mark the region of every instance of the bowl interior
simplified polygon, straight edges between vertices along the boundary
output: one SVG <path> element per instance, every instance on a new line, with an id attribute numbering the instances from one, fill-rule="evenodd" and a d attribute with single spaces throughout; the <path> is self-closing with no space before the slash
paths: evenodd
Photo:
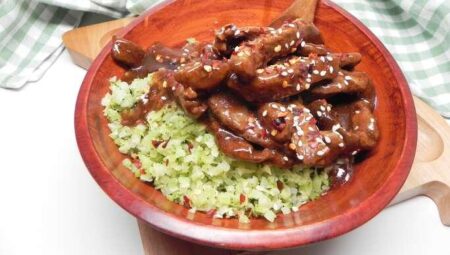
<path id="1" fill-rule="evenodd" d="M 379 144 L 362 163 L 358 164 L 352 180 L 341 187 L 332 190 L 322 197 L 301 207 L 298 212 L 279 216 L 272 224 L 263 219 L 252 219 L 250 224 L 241 224 L 235 219 L 214 219 L 202 213 L 189 214 L 187 209 L 164 198 L 162 194 L 151 186 L 138 180 L 120 163 L 124 158 L 110 138 L 106 120 L 102 113 L 101 98 L 108 92 L 108 79 L 113 76 L 119 76 L 125 71 L 114 63 L 109 54 L 110 44 L 102 52 L 90 69 L 81 89 L 77 110 L 77 137 L 82 154 L 92 174 L 109 195 L 127 210 L 162 230 L 183 238 L 212 245 L 221 245 L 230 248 L 277 248 L 297 245 L 328 238 L 347 231 L 370 219 L 386 205 L 399 189 L 404 181 L 411 165 L 415 146 L 415 117 L 410 95 L 405 80 L 390 56 L 371 35 L 363 31 L 360 24 L 350 19 L 332 4 L 327 2 L 322 2 L 317 11 L 315 23 L 321 31 L 327 46 L 334 51 L 343 52 L 360 52 L 364 58 L 355 70 L 366 71 L 373 81 L 377 95 L 377 100 L 375 113 L 378 119 L 381 135 Z M 181 46 L 186 38 L 193 37 L 199 40 L 212 40 L 214 29 L 231 22 L 240 25 L 266 25 L 291 4 L 290 0 L 267 1 L 251 0 L 247 1 L 229 0 L 219 2 L 212 0 L 183 0 L 161 5 L 150 11 L 124 31 L 124 37 L 145 47 L 159 41 L 169 46 Z M 200 230 L 215 228 L 218 237 L 209 236 Z M 247 235 L 237 238 L 243 230 L 260 230 Z M 170 222 L 177 222 L 169 229 Z M 190 231 L 184 226 L 193 227 Z"/>

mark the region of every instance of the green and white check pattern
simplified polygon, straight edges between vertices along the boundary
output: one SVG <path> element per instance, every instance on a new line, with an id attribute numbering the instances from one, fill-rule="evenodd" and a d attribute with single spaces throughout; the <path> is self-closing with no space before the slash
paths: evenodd
<path id="1" fill-rule="evenodd" d="M 336 0 L 335 2 L 358 18 L 376 34 L 394 56 L 407 78 L 414 94 L 422 98 L 445 116 L 450 118 L 450 0 Z M 0 0 L 0 83 L 0 87 L 11 88 L 20 88 L 26 83 L 38 80 L 57 57 L 62 50 L 61 37 L 64 32 L 78 25 L 84 11 L 96 12 L 116 17 L 124 16 L 130 13 L 137 14 L 163 0 L 32 0 Z"/>

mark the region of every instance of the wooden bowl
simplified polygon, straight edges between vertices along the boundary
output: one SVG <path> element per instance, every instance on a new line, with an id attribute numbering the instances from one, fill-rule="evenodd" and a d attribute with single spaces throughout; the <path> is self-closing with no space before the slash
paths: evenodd
<path id="1" fill-rule="evenodd" d="M 341 187 L 332 190 L 320 198 L 301 207 L 298 212 L 285 215 L 279 215 L 272 224 L 264 219 L 252 219 L 249 224 L 241 224 L 235 219 L 214 219 L 203 213 L 189 213 L 187 209 L 168 200 L 150 185 L 138 180 L 120 163 L 124 158 L 108 135 L 107 121 L 102 113 L 101 98 L 108 92 L 108 78 L 123 75 L 124 70 L 113 61 L 110 55 L 111 43 L 106 46 L 91 66 L 83 82 L 76 105 L 75 124 L 77 141 L 82 156 L 91 174 L 106 193 L 127 211 L 161 231 L 177 237 L 202 244 L 232 249 L 274 249 L 298 246 L 334 237 L 352 230 L 372 218 L 386 206 L 400 189 L 408 174 L 413 161 L 416 146 L 417 132 L 416 116 L 412 98 L 405 79 L 393 58 L 378 39 L 358 20 L 331 2 L 323 0 L 317 10 L 315 23 L 321 31 L 327 45 L 334 51 L 345 52 L 358 51 L 364 56 L 357 69 L 367 72 L 373 80 L 377 95 L 376 113 L 381 133 L 381 138 L 378 145 L 368 158 L 358 165 L 352 180 Z M 213 0 L 179 0 L 161 4 L 148 11 L 123 30 L 122 35 L 126 38 L 146 47 L 157 40 L 169 46 L 180 46 L 189 36 L 202 40 L 212 40 L 214 30 L 225 24 L 232 22 L 238 25 L 267 25 L 291 4 L 290 0 L 267 1 L 253 0 L 225 0 L 220 2 Z"/>

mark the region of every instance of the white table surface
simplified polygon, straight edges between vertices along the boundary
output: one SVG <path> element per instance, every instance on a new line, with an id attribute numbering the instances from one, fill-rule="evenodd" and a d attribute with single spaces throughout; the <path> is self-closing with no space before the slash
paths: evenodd
<path id="1" fill-rule="evenodd" d="M 37 254 L 51 255 L 56 254 L 109 254 L 113 255 L 130 254 L 143 254 L 136 220 L 107 197 L 89 174 L 79 154 L 74 133 L 74 116 L 75 102 L 80 85 L 85 74 L 84 70 L 72 64 L 67 52 L 63 52 L 57 61 L 39 82 L 29 84 L 21 91 L 0 90 L 0 240 L 0 255 Z M 420 197 L 386 209 L 371 221 L 350 233 L 338 238 L 295 250 L 271 253 L 273 254 L 405 254 L 450 254 L 450 227 L 443 226 L 440 222 L 437 209 L 429 198 Z"/>

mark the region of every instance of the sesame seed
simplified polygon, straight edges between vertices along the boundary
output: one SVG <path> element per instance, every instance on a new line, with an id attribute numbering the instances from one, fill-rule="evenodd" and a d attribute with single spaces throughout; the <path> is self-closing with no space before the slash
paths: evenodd
<path id="1" fill-rule="evenodd" d="M 292 28 L 295 28 L 295 25 L 291 23 L 289 23 L 288 26 Z"/>
<path id="2" fill-rule="evenodd" d="M 289 48 L 289 44 L 288 43 L 284 43 L 286 44 L 284 45 L 287 50 Z"/>
<path id="3" fill-rule="evenodd" d="M 326 108 L 328 112 L 331 111 L 331 106 L 329 104 Z"/>
<path id="4" fill-rule="evenodd" d="M 310 84 L 309 83 L 305 83 L 305 89 L 309 89 L 310 88 Z"/>
<path id="5" fill-rule="evenodd" d="M 298 31 L 297 30 L 296 35 L 297 39 L 301 38 L 300 37 L 300 32 Z"/>
<path id="6" fill-rule="evenodd" d="M 297 61 L 296 60 L 292 58 L 293 59 L 289 59 L 289 63 L 292 65 L 294 65 Z"/>
<path id="7" fill-rule="evenodd" d="M 166 100 L 168 98 L 164 96 L 161 96 L 161 97 L 162 100 Z"/>
<path id="8" fill-rule="evenodd" d="M 301 87 L 299 83 L 297 83 L 296 88 L 297 91 L 300 91 Z"/>
<path id="9" fill-rule="evenodd" d="M 340 124 L 336 124 L 332 126 L 332 131 L 336 131 L 341 128 L 341 125 Z"/>
<path id="10" fill-rule="evenodd" d="M 320 73 L 320 76 L 325 76 L 326 75 L 326 71 L 324 70 L 323 69 Z"/>
<path id="11" fill-rule="evenodd" d="M 280 28 L 276 31 L 280 34 L 282 33 L 282 29 Z"/>
<path id="12" fill-rule="evenodd" d="M 313 74 L 317 74 L 315 75 L 319 74 L 319 71 L 318 70 L 313 70 Z"/>
<path id="13" fill-rule="evenodd" d="M 209 65 L 204 65 L 203 67 L 206 72 L 211 72 L 212 71 L 212 67 Z"/>
<path id="14" fill-rule="evenodd" d="M 344 79 L 347 80 L 351 80 L 353 79 L 349 76 L 345 76 Z"/>
<path id="15" fill-rule="evenodd" d="M 243 57 L 244 56 L 244 52 L 240 51 L 242 52 L 240 52 L 237 54 L 239 57 Z"/>
<path id="16" fill-rule="evenodd" d="M 348 86 L 349 84 L 347 80 L 344 80 L 344 84 Z"/>
<path id="17" fill-rule="evenodd" d="M 282 74 L 280 75 L 284 76 L 288 76 L 288 73 L 285 71 L 284 71 L 280 73 Z"/>
<path id="18" fill-rule="evenodd" d="M 331 139 L 327 136 L 324 136 L 324 139 L 326 143 L 331 143 Z"/>
<path id="19" fill-rule="evenodd" d="M 303 112 L 308 113 L 310 113 L 310 110 L 307 108 L 303 108 Z"/>
<path id="20" fill-rule="evenodd" d="M 278 106 L 274 104 L 271 104 L 271 107 L 274 109 L 278 109 Z"/>
<path id="21" fill-rule="evenodd" d="M 296 43 L 295 42 L 293 39 L 290 43 L 290 46 L 292 46 Z"/>
<path id="22" fill-rule="evenodd" d="M 167 82 L 165 79 L 162 84 L 163 88 L 167 88 Z"/>
<path id="23" fill-rule="evenodd" d="M 307 78 L 305 81 L 309 83 L 313 82 L 312 81 L 311 78 Z"/>
<path id="24" fill-rule="evenodd" d="M 325 111 L 326 109 L 322 104 L 320 107 L 320 110 Z"/>
<path id="25" fill-rule="evenodd" d="M 322 56 L 321 55 L 320 60 L 323 62 L 325 62 L 325 58 Z"/>
<path id="26" fill-rule="evenodd" d="M 280 111 L 285 112 L 286 110 L 287 109 L 283 106 L 281 106 L 280 109 Z"/>
<path id="27" fill-rule="evenodd" d="M 337 145 L 342 148 L 344 147 L 344 142 L 343 144 L 342 142 Z"/>
<path id="28" fill-rule="evenodd" d="M 309 126 L 308 129 L 310 131 L 315 131 L 315 129 L 313 127 Z"/>
<path id="29" fill-rule="evenodd" d="M 289 83 L 287 82 L 289 81 L 284 80 L 282 84 L 282 87 L 285 88 L 290 87 Z"/>
<path id="30" fill-rule="evenodd" d="M 294 72 L 294 70 L 292 69 L 288 69 L 287 71 L 289 74 L 293 74 Z"/>
<path id="31" fill-rule="evenodd" d="M 328 56 L 326 57 L 328 61 L 333 61 L 333 59 L 330 55 L 326 55 Z"/>
<path id="32" fill-rule="evenodd" d="M 356 110 L 355 113 L 355 114 L 359 114 L 360 112 L 360 110 Z"/>
<path id="33" fill-rule="evenodd" d="M 264 117 L 267 116 L 267 110 L 264 110 L 262 113 L 263 118 Z"/>
<path id="34" fill-rule="evenodd" d="M 299 147 L 302 147 L 303 145 L 302 141 L 300 139 L 297 144 Z"/>
<path id="35" fill-rule="evenodd" d="M 320 150 L 319 151 L 318 150 L 316 154 L 318 155 L 316 156 L 323 156 L 324 155 L 324 151 Z"/>
<path id="36" fill-rule="evenodd" d="M 343 75 L 343 74 L 340 70 L 338 73 L 339 75 Z"/>
<path id="37" fill-rule="evenodd" d="M 274 47 L 274 51 L 276 52 L 280 52 L 281 50 L 281 45 L 276 45 L 278 46 Z"/>
<path id="38" fill-rule="evenodd" d="M 355 150 L 355 151 L 352 152 L 352 155 L 355 155 L 359 152 Z"/>
<path id="39" fill-rule="evenodd" d="M 283 159 L 284 161 L 288 161 L 289 160 L 288 157 L 284 156 Z"/>
<path id="40" fill-rule="evenodd" d="M 292 143 L 291 144 L 290 142 L 289 147 L 291 150 L 295 150 L 296 149 L 296 145 Z"/>
<path id="41" fill-rule="evenodd" d="M 278 130 L 272 130 L 271 133 L 272 136 L 276 136 L 278 132 L 276 131 Z"/>
<path id="42" fill-rule="evenodd" d="M 358 130 L 359 128 L 359 126 L 355 126 L 354 129 L 354 130 Z"/>
<path id="43" fill-rule="evenodd" d="M 264 69 L 258 69 L 255 71 L 259 74 L 262 74 L 264 71 Z"/>
<path id="44" fill-rule="evenodd" d="M 332 73 L 334 72 L 334 70 L 333 66 L 330 66 L 329 68 L 329 72 Z"/>
<path id="45" fill-rule="evenodd" d="M 304 156 L 302 155 L 297 154 L 297 158 L 300 160 L 303 160 L 304 158 Z"/>
<path id="46" fill-rule="evenodd" d="M 234 34 L 235 36 L 239 35 L 241 31 L 238 29 L 237 29 Z"/>
<path id="47" fill-rule="evenodd" d="M 322 112 L 321 111 L 317 111 L 317 114 L 320 118 L 322 116 Z"/>
<path id="48" fill-rule="evenodd" d="M 337 84 L 337 86 L 340 90 L 342 87 L 342 86 L 339 82 L 339 84 Z"/>
<path id="49" fill-rule="evenodd" d="M 304 42 L 303 40 L 300 45 L 302 46 L 300 47 L 304 47 L 306 44 L 305 40 Z"/>

